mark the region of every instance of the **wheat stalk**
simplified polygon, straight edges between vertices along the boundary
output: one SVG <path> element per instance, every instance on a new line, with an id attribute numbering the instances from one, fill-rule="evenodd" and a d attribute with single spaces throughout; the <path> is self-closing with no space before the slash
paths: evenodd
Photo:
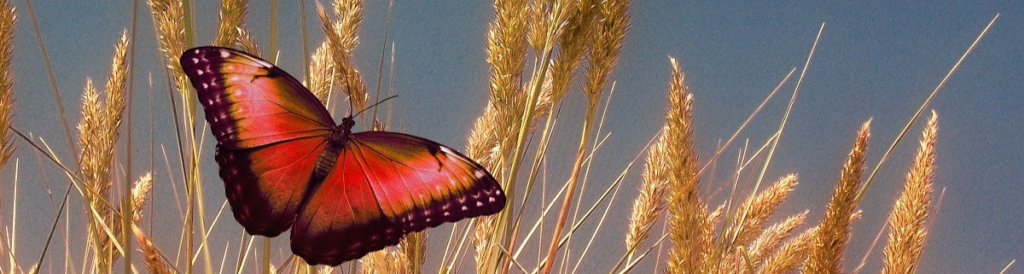
<path id="1" fill-rule="evenodd" d="M 925 128 L 917 155 L 914 160 L 913 166 L 907 176 L 904 191 L 900 194 L 889 217 L 889 225 L 890 229 L 888 245 L 884 248 L 883 265 L 883 273 L 915 273 L 924 245 L 927 234 L 927 228 L 925 224 L 931 202 L 932 178 L 935 165 L 935 145 L 937 130 L 937 115 L 934 110 Z"/>
<path id="2" fill-rule="evenodd" d="M 842 171 L 839 182 L 827 207 L 824 218 L 819 226 L 818 234 L 814 239 L 803 273 L 841 273 L 841 265 L 842 255 L 849 240 L 852 220 L 848 217 L 853 214 L 856 209 L 856 193 L 863 174 L 864 165 L 870 132 L 870 120 L 863 124 L 857 136 L 854 146 Z"/>

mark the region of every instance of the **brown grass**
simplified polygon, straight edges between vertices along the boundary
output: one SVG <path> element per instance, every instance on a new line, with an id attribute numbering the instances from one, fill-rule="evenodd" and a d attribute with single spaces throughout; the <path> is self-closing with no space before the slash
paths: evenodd
<path id="1" fill-rule="evenodd" d="M 931 204 L 932 180 L 935 167 L 935 144 L 937 132 L 937 114 L 933 111 L 925 127 L 918 152 L 911 169 L 907 176 L 904 190 L 897 199 L 888 221 L 890 229 L 888 245 L 884 248 L 883 265 L 883 273 L 915 273 L 917 268 L 927 235 L 927 228 L 925 224 Z"/>

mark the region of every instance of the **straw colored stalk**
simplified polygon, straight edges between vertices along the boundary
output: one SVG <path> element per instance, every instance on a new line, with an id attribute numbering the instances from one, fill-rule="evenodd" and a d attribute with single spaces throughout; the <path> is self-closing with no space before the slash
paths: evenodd
<path id="1" fill-rule="evenodd" d="M 189 91 L 189 83 L 178 61 L 179 57 L 185 51 L 185 14 L 182 0 L 148 0 L 156 29 L 161 51 L 163 52 L 166 62 L 172 73 L 177 88 L 187 100 L 184 101 L 192 108 L 193 104 L 191 99 L 196 96 Z"/>
<path id="2" fill-rule="evenodd" d="M 321 20 L 330 49 L 331 56 L 334 61 L 336 71 L 335 79 L 340 89 L 347 94 L 356 111 L 362 110 L 366 105 L 368 97 L 365 86 L 360 74 L 351 61 L 351 54 L 358 42 L 357 30 L 361 17 L 361 2 L 353 0 L 341 0 L 335 2 L 335 12 L 339 17 L 339 21 L 335 24 L 328 16 L 322 6 L 318 5 L 318 14 Z"/>
<path id="3" fill-rule="evenodd" d="M 82 159 L 81 170 L 85 180 L 83 196 L 90 223 L 88 229 L 94 249 L 96 268 L 102 271 L 109 271 L 112 262 L 117 258 L 113 251 L 110 239 L 102 227 L 110 227 L 114 235 L 120 235 L 120 222 L 115 221 L 109 206 L 109 191 L 112 181 L 110 170 L 118 136 L 118 130 L 126 103 L 126 82 L 129 69 L 126 59 L 128 40 L 126 32 L 115 47 L 110 78 L 107 80 L 105 104 L 99 101 L 99 96 L 91 80 L 87 80 L 86 88 L 83 95 L 82 120 L 78 127 L 80 134 L 79 144 L 82 150 Z"/>
<path id="4" fill-rule="evenodd" d="M 149 273 L 159 274 L 170 273 L 175 273 L 172 269 L 167 266 L 163 259 L 162 253 L 152 242 L 138 226 L 133 225 L 132 230 L 139 243 L 141 253 L 143 254 L 144 265 Z"/>
<path id="5" fill-rule="evenodd" d="M 240 49 L 255 56 L 265 59 L 264 55 L 258 45 L 249 32 L 240 27 L 236 30 L 238 35 L 236 41 L 237 44 Z"/>
<path id="6" fill-rule="evenodd" d="M 841 273 L 841 259 L 850 237 L 851 221 L 849 217 L 856 211 L 856 193 L 861 181 L 870 133 L 870 121 L 864 123 L 856 139 L 854 146 L 842 171 L 839 182 L 827 207 L 824 218 L 819 226 L 818 236 L 814 238 L 808 259 L 802 273 Z"/>
<path id="7" fill-rule="evenodd" d="M 915 273 L 924 246 L 927 234 L 925 223 L 931 202 L 933 172 L 935 168 L 935 144 L 937 132 L 937 115 L 933 111 L 924 131 L 918 152 L 911 170 L 908 174 L 905 184 L 905 188 L 897 200 L 889 217 L 890 232 L 888 237 L 889 241 L 884 250 L 883 265 L 883 273 Z"/>
<path id="8" fill-rule="evenodd" d="M 8 129 L 12 124 L 13 120 L 12 108 L 14 103 L 14 83 L 11 70 L 11 64 L 13 56 L 14 34 L 14 30 L 16 23 L 15 9 L 7 0 L 0 0 L 0 167 L 4 166 L 11 156 L 14 150 L 13 142 L 11 141 Z"/>
<path id="9" fill-rule="evenodd" d="M 332 78 L 335 72 L 334 62 L 331 56 L 329 43 L 325 41 L 316 50 L 309 65 L 310 79 L 307 85 L 309 89 L 319 100 L 322 104 L 327 105 L 329 98 L 332 82 Z"/>
<path id="10" fill-rule="evenodd" d="M 623 41 L 629 24 L 629 0 L 608 0 L 600 2 L 597 23 L 594 32 L 594 39 L 588 48 L 590 65 L 586 73 L 586 78 L 583 90 L 587 98 L 588 105 L 581 131 L 581 139 L 578 146 L 573 170 L 569 178 L 567 190 L 552 235 L 556 235 L 551 240 L 547 257 L 549 262 L 544 265 L 542 273 L 549 273 L 553 264 L 553 260 L 559 248 L 558 243 L 571 207 L 582 166 L 591 131 L 596 118 L 596 112 L 598 103 L 617 61 L 623 45 Z"/>
<path id="11" fill-rule="evenodd" d="M 685 77 L 674 58 L 670 58 L 672 69 L 672 77 L 670 84 L 666 129 L 662 134 L 666 144 L 663 154 L 664 164 L 667 168 L 668 187 L 670 190 L 666 201 L 668 210 L 669 238 L 673 244 L 669 251 L 667 267 L 668 273 L 697 273 L 703 269 L 703 262 L 712 239 L 712 221 L 706 205 L 698 198 L 699 182 L 697 171 L 698 156 L 694 144 L 694 138 L 692 130 L 692 118 L 693 96 L 689 92 L 685 84 Z"/>
<path id="12" fill-rule="evenodd" d="M 220 23 L 218 28 L 217 35 L 213 43 L 215 46 L 226 47 L 234 47 L 240 36 L 239 27 L 245 25 L 248 2 L 247 0 L 221 0 L 220 19 Z"/>
<path id="13" fill-rule="evenodd" d="M 735 240 L 729 248 L 746 245 L 752 241 L 762 230 L 765 222 L 776 210 L 778 205 L 782 203 L 797 184 L 797 176 L 791 174 L 781 179 L 777 182 L 757 195 L 749 197 L 742 205 L 733 218 L 734 222 L 729 230 L 735 233 Z"/>

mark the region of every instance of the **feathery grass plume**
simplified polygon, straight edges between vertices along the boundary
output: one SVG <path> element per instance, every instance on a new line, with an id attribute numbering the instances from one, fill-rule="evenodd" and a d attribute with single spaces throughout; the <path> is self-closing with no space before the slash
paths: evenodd
<path id="1" fill-rule="evenodd" d="M 712 224 L 707 207 L 698 197 L 699 181 L 697 170 L 698 157 L 694 144 L 694 138 L 692 130 L 692 116 L 693 98 L 685 84 L 685 77 L 674 58 L 670 58 L 672 70 L 668 99 L 669 105 L 665 129 L 662 133 L 665 145 L 662 152 L 664 164 L 667 168 L 667 176 L 669 192 L 666 202 L 668 211 L 669 237 L 673 245 L 669 250 L 668 273 L 697 273 L 703 269 L 703 259 L 711 242 L 710 235 L 704 231 Z"/>
<path id="2" fill-rule="evenodd" d="M 150 6 L 161 50 L 173 75 L 174 83 L 178 89 L 186 99 L 184 102 L 189 106 L 189 109 L 194 109 L 194 104 L 193 99 L 195 95 L 189 92 L 189 83 L 178 61 L 179 58 L 186 48 L 185 33 L 185 13 L 182 0 L 148 0 Z"/>
<path id="3" fill-rule="evenodd" d="M 489 26 L 487 43 L 487 61 L 490 66 L 490 100 L 483 113 L 477 120 L 469 138 L 466 153 L 471 158 L 485 167 L 502 183 L 505 181 L 503 171 L 498 163 L 501 158 L 508 154 L 511 149 L 509 144 L 514 141 L 513 131 L 517 130 L 526 98 L 519 88 L 526 55 L 526 37 L 528 21 L 527 7 L 523 1 L 496 0 L 494 5 L 495 19 Z"/>
<path id="4" fill-rule="evenodd" d="M 132 224 L 137 224 L 141 221 L 143 209 L 141 209 L 145 206 L 147 197 L 152 188 L 152 177 L 151 173 L 147 173 L 138 179 L 131 191 L 131 200 L 133 212 L 132 217 Z"/>
<path id="5" fill-rule="evenodd" d="M 889 217 L 889 241 L 884 250 L 883 265 L 883 273 L 915 273 L 924 246 L 927 234 L 927 228 L 925 224 L 931 202 L 932 182 L 933 173 L 935 166 L 935 145 L 937 133 L 937 114 L 933 111 L 924 131 L 920 142 L 920 146 L 912 168 L 907 177 L 904 190 L 897 200 Z"/>
<path id="6" fill-rule="evenodd" d="M 525 110 L 526 92 L 520 92 L 520 85 L 526 54 L 526 40 L 529 15 L 527 2 L 523 1 L 496 0 L 494 4 L 495 18 L 489 25 L 487 41 L 487 61 L 490 66 L 490 99 L 481 117 L 477 119 L 468 141 L 466 155 L 489 170 L 508 193 L 515 190 L 506 185 L 506 170 L 502 164 L 504 157 L 510 154 L 513 149 L 517 131 L 520 127 L 522 114 Z M 510 219 L 504 212 L 496 215 L 479 218 L 473 233 L 472 242 L 476 250 L 476 268 L 478 273 L 491 273 L 498 270 L 500 253 L 496 245 L 504 236 L 504 232 L 498 232 L 500 225 Z"/>
<path id="7" fill-rule="evenodd" d="M 670 130 L 686 129 L 681 127 L 670 128 L 671 121 L 666 121 L 666 125 L 661 128 L 661 134 L 648 151 L 647 160 L 642 176 L 639 196 L 634 202 L 631 213 L 625 241 L 629 258 L 635 251 L 647 238 L 653 225 L 664 211 L 666 198 L 669 193 L 669 173 L 672 168 L 669 164 L 670 150 L 677 148 L 667 138 L 671 136 L 679 136 L 686 133 L 682 132 L 675 132 L 671 135 L 664 134 Z M 686 107 L 671 105 L 669 111 Z M 686 91 L 677 91 L 682 95 Z M 680 104 L 684 101 L 675 101 Z"/>
<path id="8" fill-rule="evenodd" d="M 255 40 L 251 36 L 248 31 L 247 31 L 242 28 L 240 26 L 237 30 L 237 37 L 236 42 L 239 48 L 244 51 L 258 57 L 265 60 L 264 55 Z"/>
<path id="9" fill-rule="evenodd" d="M 408 267 L 410 262 L 408 257 L 402 252 L 391 247 L 389 247 L 384 249 L 369 253 L 360 260 L 361 273 L 374 274 L 415 274 Z"/>
<path id="10" fill-rule="evenodd" d="M 568 92 L 570 83 L 572 82 L 573 70 L 578 67 L 586 50 L 587 45 L 592 43 L 594 29 L 596 24 L 595 19 L 598 14 L 597 6 L 594 0 L 580 0 L 575 10 L 570 16 L 559 39 L 559 47 L 558 56 L 553 59 L 551 72 L 553 76 L 552 93 L 552 101 L 557 102 Z"/>
<path id="11" fill-rule="evenodd" d="M 783 239 L 790 235 L 797 227 L 803 224 L 809 211 L 805 211 L 797 215 L 792 216 L 781 222 L 773 225 L 765 229 L 749 246 L 748 250 L 749 252 L 747 256 L 750 260 L 752 265 L 760 265 L 764 258 L 779 248 L 782 243 Z"/>
<path id="12" fill-rule="evenodd" d="M 82 120 L 79 125 L 80 139 L 79 143 L 82 150 L 82 159 L 81 170 L 85 180 L 83 195 L 86 213 L 95 211 L 97 214 L 87 214 L 89 218 L 88 232 L 92 240 L 96 269 L 109 272 L 112 262 L 118 257 L 114 254 L 111 240 L 102 227 L 110 227 L 114 235 L 120 235 L 120 222 L 115 222 L 109 204 L 109 191 L 112 181 L 110 171 L 118 137 L 118 130 L 126 103 L 126 82 L 129 69 L 126 60 L 128 41 L 127 34 L 123 33 L 120 42 L 115 46 L 110 77 L 107 82 L 105 103 L 101 103 L 92 81 L 88 79 L 83 95 Z"/>
<path id="13" fill-rule="evenodd" d="M 572 203 L 580 175 L 585 154 L 593 126 L 596 120 L 597 106 L 610 76 L 617 62 L 629 24 L 629 0 L 608 0 L 598 3 L 597 24 L 594 29 L 594 38 L 588 46 L 589 64 L 583 91 L 587 98 L 588 105 L 581 130 L 581 136 L 573 169 L 567 182 L 568 186 L 552 235 L 556 235 L 551 241 L 547 257 L 549 262 L 544 265 L 542 273 L 548 274 L 553 264 L 553 260 L 559 249 L 559 240 Z"/>
<path id="14" fill-rule="evenodd" d="M 361 18 L 362 2 L 357 0 L 337 0 L 335 4 L 335 12 L 338 17 L 338 23 L 333 23 L 324 10 L 322 6 L 318 5 L 318 13 L 324 29 L 336 71 L 335 80 L 341 90 L 347 94 L 356 111 L 365 108 L 368 98 L 364 83 L 359 72 L 351 61 L 351 54 L 358 42 L 357 30 Z"/>
<path id="15" fill-rule="evenodd" d="M 426 233 L 422 232 L 415 232 L 407 234 L 398 245 L 398 250 L 405 255 L 404 256 L 408 262 L 407 269 L 410 273 L 421 273 L 425 262 L 426 242 Z"/>
<path id="16" fill-rule="evenodd" d="M 152 242 L 138 226 L 133 225 L 132 230 L 140 245 L 140 250 L 143 255 L 144 264 L 149 273 L 160 274 L 169 274 L 175 272 L 165 264 L 162 253 Z"/>
<path id="17" fill-rule="evenodd" d="M 322 104 L 327 105 L 329 98 L 332 81 L 335 71 L 334 62 L 331 57 L 329 43 L 325 41 L 316 50 L 309 65 L 310 81 L 307 85 L 310 91 L 319 99 Z"/>
<path id="18" fill-rule="evenodd" d="M 246 18 L 248 2 L 247 0 L 221 0 L 220 18 L 220 22 L 215 40 L 212 45 L 223 47 L 234 47 L 237 41 L 240 37 L 240 26 L 244 26 Z"/>
<path id="19" fill-rule="evenodd" d="M 856 209 L 856 193 L 861 182 L 870 134 L 870 120 L 865 122 L 857 136 L 854 146 L 842 171 L 839 182 L 827 207 L 824 218 L 819 226 L 818 235 L 814 239 L 803 273 L 841 273 L 841 264 L 842 256 L 851 235 L 851 220 L 849 216 L 853 215 Z"/>
<path id="20" fill-rule="evenodd" d="M 792 174 L 781 179 L 777 182 L 757 195 L 753 195 L 746 200 L 736 212 L 732 220 L 736 221 L 728 230 L 735 234 L 734 238 L 735 240 L 728 248 L 747 245 L 751 241 L 762 231 L 765 222 L 775 211 L 797 184 L 797 176 Z M 740 224 L 739 220 L 744 220 Z"/>
<path id="21" fill-rule="evenodd" d="M 789 273 L 797 269 L 798 266 L 806 260 L 809 250 L 813 244 L 815 238 L 819 237 L 818 231 L 819 227 L 813 227 L 781 245 L 778 250 L 767 255 L 764 260 L 759 271 L 760 274 L 774 274 Z"/>
<path id="22" fill-rule="evenodd" d="M 11 156 L 14 150 L 13 142 L 11 141 L 8 129 L 12 124 L 13 116 L 12 109 L 14 101 L 13 89 L 14 85 L 11 70 L 11 62 L 13 57 L 14 33 L 16 22 L 15 8 L 7 0 L 0 0 L 0 167 L 4 166 Z"/>

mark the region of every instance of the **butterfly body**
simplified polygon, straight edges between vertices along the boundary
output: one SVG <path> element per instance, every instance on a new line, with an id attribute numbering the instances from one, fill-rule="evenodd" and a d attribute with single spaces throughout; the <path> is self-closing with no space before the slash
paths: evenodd
<path id="1" fill-rule="evenodd" d="M 216 159 L 234 217 L 249 234 L 273 237 L 291 229 L 291 250 L 311 264 L 337 265 L 398 242 L 405 234 L 472 217 L 494 214 L 504 207 L 505 197 L 501 188 L 486 169 L 456 151 L 427 139 L 395 132 L 352 132 L 355 122 L 351 116 L 336 124 L 318 100 L 294 78 L 270 63 L 236 50 L 216 47 L 201 47 L 186 51 L 181 58 L 181 65 L 195 88 L 217 142 Z"/>

